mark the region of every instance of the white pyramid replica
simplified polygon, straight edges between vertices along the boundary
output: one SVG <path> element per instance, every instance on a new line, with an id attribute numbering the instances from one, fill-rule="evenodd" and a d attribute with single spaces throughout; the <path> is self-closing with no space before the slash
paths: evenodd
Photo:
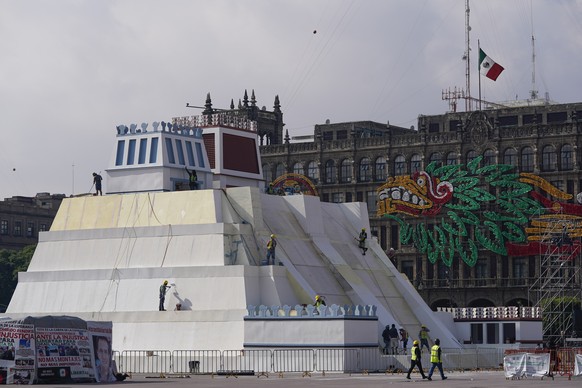
<path id="1" fill-rule="evenodd" d="M 284 305 L 311 304 L 315 294 L 326 295 L 328 304 L 377 305 L 378 334 L 387 323 L 405 327 L 413 337 L 424 323 L 446 348 L 461 347 L 449 327 L 425 303 L 406 278 L 396 270 L 379 245 L 372 239 L 368 253 L 363 256 L 354 238 L 362 227 L 369 229 L 366 205 L 362 203 L 324 204 L 316 197 L 304 195 L 280 196 L 266 195 L 260 188 L 264 185 L 254 123 L 233 119 L 223 115 L 174 119 L 173 125 L 154 125 L 153 131 L 119 126 L 111 165 L 104 177 L 106 195 L 78 197 L 64 200 L 49 232 L 41 233 L 38 246 L 27 272 L 19 274 L 19 283 L 5 315 L 15 318 L 30 315 L 73 315 L 89 320 L 113 321 L 113 344 L 115 350 L 167 349 L 171 350 L 242 349 L 244 345 L 244 320 L 248 305 Z M 278 236 L 277 266 L 260 265 L 264 258 L 266 242 L 272 232 Z M 166 311 L 158 311 L 158 289 L 165 279 L 172 286 L 166 298 Z M 197 170 L 199 190 L 187 190 L 188 175 L 184 168 Z M 183 308 L 179 311 L 172 311 L 178 302 Z"/>

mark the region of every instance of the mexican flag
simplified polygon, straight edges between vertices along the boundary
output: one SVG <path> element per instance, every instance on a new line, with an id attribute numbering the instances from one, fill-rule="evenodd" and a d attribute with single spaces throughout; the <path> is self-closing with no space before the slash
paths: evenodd
<path id="1" fill-rule="evenodd" d="M 481 73 L 487 77 L 495 81 L 504 69 L 505 68 L 494 61 L 488 56 L 486 54 L 482 49 L 479 49 L 479 68 Z"/>

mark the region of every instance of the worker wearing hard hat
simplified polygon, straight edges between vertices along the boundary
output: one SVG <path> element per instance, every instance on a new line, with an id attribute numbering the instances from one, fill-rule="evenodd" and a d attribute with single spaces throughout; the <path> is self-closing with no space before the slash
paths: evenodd
<path id="1" fill-rule="evenodd" d="M 324 306 L 326 306 L 325 298 L 323 296 L 317 295 L 316 294 L 315 299 L 314 305 L 317 309 L 318 308 L 323 305 Z"/>
<path id="2" fill-rule="evenodd" d="M 160 286 L 159 291 L 159 311 L 166 311 L 164 307 L 165 297 L 167 290 L 168 289 L 172 287 L 168 286 L 168 281 L 164 280 L 163 284 Z"/>
<path id="3" fill-rule="evenodd" d="M 427 378 L 424 373 L 422 368 L 421 359 L 421 352 L 419 348 L 419 341 L 414 339 L 413 344 L 411 351 L 411 365 L 409 369 L 406 377 L 407 379 L 411 379 L 410 375 L 413 370 L 415 366 L 417 366 L 421 375 L 423 379 Z"/>
<path id="4" fill-rule="evenodd" d="M 275 265 L 275 250 L 277 245 L 276 236 L 275 234 L 271 234 L 270 237 L 269 241 L 267 243 L 267 249 L 266 264 L 270 266 L 270 260 L 272 257 L 272 264 Z"/>

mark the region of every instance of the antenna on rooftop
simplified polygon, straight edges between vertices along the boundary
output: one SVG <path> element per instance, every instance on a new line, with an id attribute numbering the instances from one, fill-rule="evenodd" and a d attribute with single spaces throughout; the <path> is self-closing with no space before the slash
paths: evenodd
<path id="1" fill-rule="evenodd" d="M 535 75 L 535 40 L 534 33 L 533 12 L 533 8 L 532 1 L 530 0 L 530 9 L 531 29 L 531 33 L 532 55 L 532 88 L 530 91 L 530 98 L 535 101 L 538 97 L 538 90 L 537 92 L 536 87 L 535 82 L 536 84 Z"/>

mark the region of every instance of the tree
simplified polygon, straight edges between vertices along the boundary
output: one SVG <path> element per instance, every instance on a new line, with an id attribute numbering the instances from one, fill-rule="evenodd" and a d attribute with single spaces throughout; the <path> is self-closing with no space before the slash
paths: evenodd
<path id="1" fill-rule="evenodd" d="M 18 272 L 22 272 L 26 271 L 36 248 L 36 245 L 31 245 L 19 250 L 12 250 L 0 249 L 0 311 L 4 311 L 9 303 L 18 282 Z"/>

